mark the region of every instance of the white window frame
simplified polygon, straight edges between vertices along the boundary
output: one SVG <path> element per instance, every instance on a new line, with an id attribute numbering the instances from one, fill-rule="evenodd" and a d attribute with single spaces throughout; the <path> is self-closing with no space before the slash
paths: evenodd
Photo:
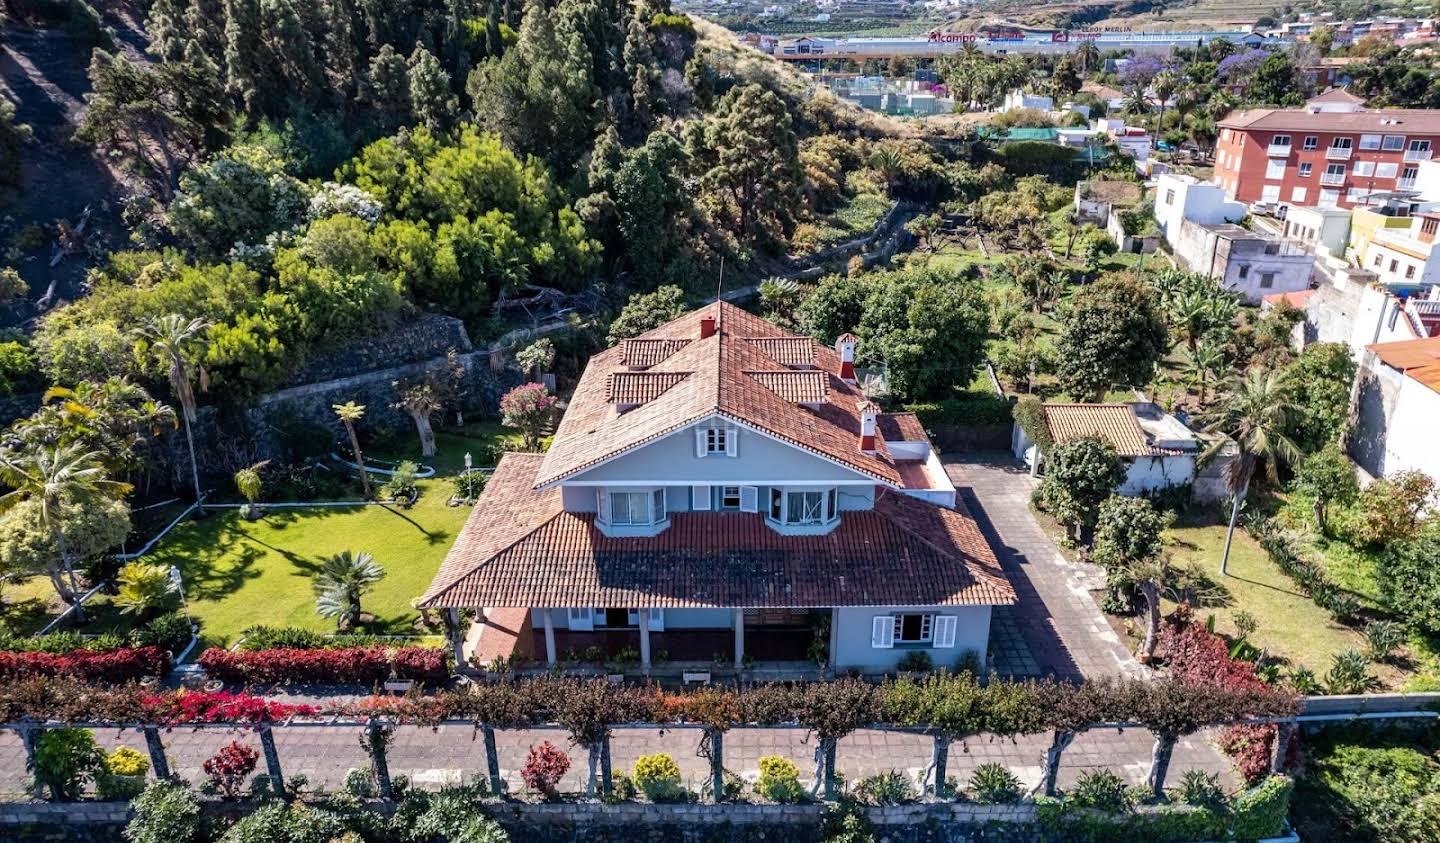
<path id="1" fill-rule="evenodd" d="M 1375 168 L 1375 162 L 1367 161 L 1358 161 L 1354 163 L 1352 170 L 1354 176 L 1361 177 L 1368 177 L 1373 175 Z"/>
<path id="2" fill-rule="evenodd" d="M 893 614 L 893 640 L 895 644 L 918 645 L 932 644 L 934 640 L 935 624 L 936 617 L 933 613 L 921 612 L 902 612 Z M 902 638 L 905 618 L 916 616 L 920 617 L 920 636 L 915 639 Z"/>
<path id="3" fill-rule="evenodd" d="M 1362 134 L 1360 138 L 1360 144 L 1359 149 L 1367 151 L 1371 151 L 1380 149 L 1382 141 L 1382 136 L 1378 134 Z"/>
<path id="4" fill-rule="evenodd" d="M 720 487 L 720 494 L 719 509 L 722 511 L 741 511 L 743 502 L 743 487 L 736 485 L 725 485 Z M 733 499 L 733 504 L 728 502 Z"/>
<path id="5" fill-rule="evenodd" d="M 805 528 L 828 527 L 835 524 L 839 517 L 839 493 L 837 487 L 825 486 L 809 486 L 793 487 L 771 486 L 767 518 L 774 525 L 781 528 Z M 819 495 L 813 507 L 806 504 L 812 517 L 797 520 L 803 513 L 794 511 L 793 496 Z"/>
<path id="6" fill-rule="evenodd" d="M 1262 189 L 1261 202 L 1276 202 L 1280 200 L 1281 185 L 1275 184 L 1262 185 Z"/>
<path id="7" fill-rule="evenodd" d="M 592 607 L 572 607 L 567 609 L 567 628 L 576 631 L 592 631 L 594 627 L 594 616 Z M 549 611 L 547 608 L 540 611 Z"/>
<path id="8" fill-rule="evenodd" d="M 1285 159 L 1275 158 L 1267 160 L 1266 169 L 1264 178 L 1267 180 L 1280 180 L 1285 177 L 1286 163 Z"/>
<path id="9" fill-rule="evenodd" d="M 1354 138 L 1347 136 L 1338 136 L 1333 138 L 1329 148 L 1334 149 L 1345 149 L 1353 151 L 1354 145 Z"/>
<path id="10" fill-rule="evenodd" d="M 698 484 L 691 487 L 691 507 L 692 511 L 709 511 L 712 507 L 712 499 L 711 486 Z"/>
<path id="11" fill-rule="evenodd" d="M 872 634 L 871 647 L 877 649 L 892 649 L 894 645 L 894 623 L 891 615 L 876 615 L 872 621 Z"/>
<path id="12" fill-rule="evenodd" d="M 938 615 L 934 617 L 933 630 L 933 637 L 932 646 L 937 649 L 947 649 L 956 647 L 956 642 L 958 623 L 958 615 Z"/>
<path id="13" fill-rule="evenodd" d="M 734 457 L 737 453 L 738 430 L 727 425 L 710 425 L 696 428 L 696 456 L 700 458 L 715 457 Z"/>
<path id="14" fill-rule="evenodd" d="M 1396 177 L 1399 165 L 1395 162 L 1379 162 L 1376 167 L 1375 174 L 1376 178 L 1392 178 Z"/>
<path id="15" fill-rule="evenodd" d="M 1299 177 L 1309 177 L 1312 173 L 1313 165 L 1309 162 L 1300 163 L 1298 173 Z"/>
<path id="16" fill-rule="evenodd" d="M 1307 188 L 1303 187 L 1293 187 L 1291 195 L 1291 201 L 1298 203 L 1306 201 L 1307 192 Z"/>
<path id="17" fill-rule="evenodd" d="M 655 487 L 614 489 L 606 487 L 602 487 L 597 490 L 598 520 L 606 526 L 621 527 L 650 527 L 662 524 L 668 519 L 669 510 L 666 499 L 666 491 L 664 487 Z M 648 516 L 648 520 L 641 521 L 630 518 L 634 511 L 634 503 L 631 497 L 645 496 L 646 500 L 641 506 Z M 624 520 L 616 520 L 615 496 L 624 496 L 626 500 Z"/>
<path id="18" fill-rule="evenodd" d="M 1406 136 L 1402 135 L 1385 135 L 1382 142 L 1382 151 L 1403 151 L 1406 147 Z"/>

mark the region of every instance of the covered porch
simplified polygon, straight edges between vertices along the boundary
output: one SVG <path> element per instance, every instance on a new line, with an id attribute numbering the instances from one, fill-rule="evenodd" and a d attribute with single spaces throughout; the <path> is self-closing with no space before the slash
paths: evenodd
<path id="1" fill-rule="evenodd" d="M 646 609 L 589 609 L 561 609 L 492 608 L 477 611 L 457 654 L 457 663 L 483 669 L 496 663 L 536 662 L 551 668 L 561 664 L 636 665 L 649 675 L 657 664 L 722 666 L 738 670 L 759 663 L 777 667 L 783 663 L 801 663 L 813 667 L 831 651 L 832 637 L 831 611 L 825 610 L 722 609 L 727 625 L 690 626 L 666 622 L 665 611 Z"/>

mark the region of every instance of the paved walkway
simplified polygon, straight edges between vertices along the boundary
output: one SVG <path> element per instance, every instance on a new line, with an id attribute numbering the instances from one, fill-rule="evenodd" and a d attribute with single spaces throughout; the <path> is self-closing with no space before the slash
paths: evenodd
<path id="1" fill-rule="evenodd" d="M 427 789 L 484 776 L 485 762 L 482 737 L 468 725 L 437 727 L 398 727 L 387 757 L 392 774 L 403 774 Z M 353 726 L 296 726 L 275 729 L 276 741 L 285 774 L 306 774 L 310 787 L 339 788 L 348 770 L 368 767 L 368 759 L 359 743 L 361 729 Z M 930 762 L 931 739 L 921 735 L 863 730 L 839 741 L 836 768 L 852 783 L 866 776 L 894 769 L 905 771 L 918 781 Z M 1070 786 L 1082 771 L 1109 766 L 1135 784 L 1143 784 L 1153 740 L 1143 729 L 1105 729 L 1081 735 L 1062 758 L 1061 787 Z M 761 756 L 779 754 L 794 760 L 805 778 L 813 776 L 815 743 L 802 728 L 735 729 L 725 737 L 726 768 L 753 783 Z M 693 729 L 644 730 L 618 729 L 612 741 L 612 761 L 616 771 L 630 772 L 638 755 L 666 751 L 675 758 L 689 787 L 698 790 L 708 777 L 708 760 L 697 755 L 700 733 Z M 963 787 L 975 766 L 986 762 L 1003 763 L 1031 787 L 1037 782 L 1049 734 L 1002 741 L 983 736 L 952 745 L 948 770 Z M 570 746 L 566 733 L 559 730 L 501 731 L 496 733 L 502 772 L 514 793 L 524 789 L 518 773 L 531 746 L 547 740 L 568 753 L 572 765 L 561 786 L 575 792 L 582 790 L 587 761 L 585 750 Z M 180 728 L 162 735 L 175 772 L 195 785 L 203 781 L 202 762 L 233 739 L 259 749 L 258 737 L 242 730 Z M 1228 762 L 1199 737 L 1180 743 L 1169 775 L 1176 783 L 1184 770 L 1199 769 L 1217 773 L 1235 787 Z M 24 750 L 14 732 L 0 733 L 0 795 L 17 796 L 25 793 Z M 145 752 L 143 737 L 136 731 L 97 729 L 97 742 L 107 750 L 123 744 Z"/>
<path id="2" fill-rule="evenodd" d="M 967 455 L 946 458 L 947 473 L 994 548 L 1020 599 L 1016 605 L 997 610 L 997 632 L 992 647 L 999 669 L 1018 675 L 1048 675 L 1067 680 L 1122 675 L 1145 677 L 1149 672 L 1139 664 L 1108 623 L 1089 591 L 1103 586 L 1105 576 L 1096 566 L 1069 562 L 1042 529 L 1029 509 L 1031 495 L 1037 484 L 1022 463 L 1006 455 Z"/>

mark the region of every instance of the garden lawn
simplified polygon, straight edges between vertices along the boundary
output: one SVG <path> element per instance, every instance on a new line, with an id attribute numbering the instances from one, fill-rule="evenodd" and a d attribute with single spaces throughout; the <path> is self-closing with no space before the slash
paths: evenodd
<path id="1" fill-rule="evenodd" d="M 361 606 L 377 618 L 367 631 L 391 634 L 410 634 L 417 614 L 410 604 L 424 592 L 471 510 L 468 506 L 448 507 L 453 475 L 462 467 L 466 451 L 473 453 L 476 467 L 484 466 L 493 447 L 514 447 L 509 431 L 495 424 L 471 424 L 461 434 L 442 432 L 437 435 L 438 457 L 422 461 L 437 467 L 437 477 L 420 481 L 421 498 L 410 510 L 390 505 L 270 509 L 262 520 L 245 521 L 236 510 L 212 511 L 207 518 L 179 525 L 144 560 L 180 567 L 191 612 L 202 621 L 202 636 L 207 644 L 230 645 L 251 625 L 297 626 L 324 631 L 332 631 L 335 623 L 316 614 L 312 578 L 325 558 L 344 550 L 371 553 L 387 574 Z M 418 458 L 418 442 L 402 441 L 388 451 L 376 446 L 366 455 L 391 459 Z"/>
<path id="2" fill-rule="evenodd" d="M 1167 550 L 1176 566 L 1196 561 L 1228 597 L 1225 605 L 1203 605 L 1194 611 L 1200 621 L 1214 614 L 1216 631 L 1232 638 L 1238 633 L 1232 619 L 1239 610 L 1249 612 L 1260 624 L 1250 642 L 1289 662 L 1289 668 L 1308 667 L 1320 677 L 1329 669 L 1332 655 L 1348 649 L 1364 650 L 1364 638 L 1359 632 L 1335 622 L 1274 565 L 1256 542 L 1240 528 L 1236 532 L 1226 577 L 1219 577 L 1218 570 L 1225 540 L 1225 524 L 1197 525 L 1185 520 L 1166 532 Z M 1391 668 L 1377 667 L 1376 672 L 1384 682 L 1393 683 L 1399 678 Z"/>

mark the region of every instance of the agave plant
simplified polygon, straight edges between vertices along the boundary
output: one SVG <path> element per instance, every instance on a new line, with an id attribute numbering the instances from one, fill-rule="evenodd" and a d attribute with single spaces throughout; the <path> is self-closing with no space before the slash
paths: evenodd
<path id="1" fill-rule="evenodd" d="M 1348 650 L 1335 654 L 1332 658 L 1332 664 L 1324 679 L 1325 692 L 1334 695 L 1343 694 L 1347 695 L 1367 693 L 1378 685 L 1378 681 L 1369 671 L 1371 661 L 1363 652 Z"/>
<path id="2" fill-rule="evenodd" d="M 317 574 L 314 589 L 317 596 L 317 611 L 322 617 L 335 618 L 340 632 L 346 632 L 353 628 L 361 614 L 361 600 L 385 575 L 385 571 L 369 553 L 357 553 L 347 550 L 328 558 L 323 562 Z"/>

